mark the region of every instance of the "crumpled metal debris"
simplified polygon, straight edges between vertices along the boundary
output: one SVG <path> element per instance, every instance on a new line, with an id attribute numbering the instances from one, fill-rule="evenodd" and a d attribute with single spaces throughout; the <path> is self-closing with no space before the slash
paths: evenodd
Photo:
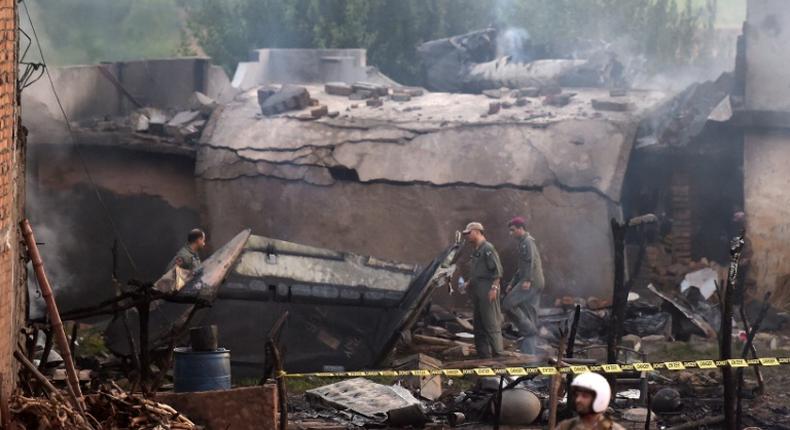
<path id="1" fill-rule="evenodd" d="M 385 422 L 392 419 L 400 425 L 410 424 L 415 425 L 424 424 L 427 420 L 422 409 L 422 403 L 417 399 L 406 389 L 399 386 L 388 386 L 376 383 L 364 378 L 353 378 L 306 391 L 305 396 L 310 403 L 343 410 L 348 410 L 377 422 Z"/>

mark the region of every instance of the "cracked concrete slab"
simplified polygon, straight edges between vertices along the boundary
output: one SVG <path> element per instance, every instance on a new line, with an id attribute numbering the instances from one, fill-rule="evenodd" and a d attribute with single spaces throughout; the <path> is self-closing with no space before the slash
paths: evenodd
<path id="1" fill-rule="evenodd" d="M 196 169 L 197 175 L 207 179 L 226 179 L 259 174 L 293 180 L 321 177 L 317 184 L 332 184 L 319 170 L 330 168 L 354 169 L 361 182 L 427 183 L 437 185 L 468 184 L 492 187 L 507 185 L 521 187 L 540 187 L 550 184 L 569 189 L 595 190 L 613 201 L 618 201 L 627 160 L 641 116 L 663 97 L 660 93 L 636 92 L 632 99 L 635 111 L 598 113 L 591 106 L 591 100 L 603 93 L 600 89 L 581 90 L 569 105 L 561 108 L 538 106 L 513 109 L 501 115 L 481 116 L 488 100 L 481 95 L 429 93 L 405 104 L 388 102 L 380 109 L 357 104 L 345 97 L 326 94 L 321 87 L 309 86 L 310 94 L 331 109 L 345 112 L 338 117 L 311 121 L 297 120 L 298 113 L 266 118 L 261 117 L 253 91 L 244 94 L 222 110 L 211 133 L 204 136 Z"/>

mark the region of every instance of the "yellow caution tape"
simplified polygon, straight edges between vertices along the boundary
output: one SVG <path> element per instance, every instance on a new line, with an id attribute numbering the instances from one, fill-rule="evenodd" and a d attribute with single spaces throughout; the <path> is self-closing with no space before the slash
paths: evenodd
<path id="1" fill-rule="evenodd" d="M 305 378 L 309 377 L 324 378 L 378 377 L 413 376 L 423 377 L 440 375 L 450 377 L 462 377 L 467 375 L 482 376 L 496 376 L 500 375 L 515 376 L 541 375 L 546 376 L 561 374 L 579 374 L 588 372 L 607 373 L 616 374 L 626 372 L 648 372 L 657 370 L 680 371 L 690 369 L 714 369 L 726 367 L 739 368 L 754 366 L 777 366 L 790 364 L 790 357 L 763 357 L 751 359 L 737 359 L 721 360 L 705 359 L 685 361 L 648 362 L 641 363 L 558 366 L 509 367 L 496 368 L 492 367 L 481 367 L 465 369 L 431 369 L 397 370 L 390 369 L 331 372 L 293 373 L 282 372 L 277 376 L 289 378 Z"/>

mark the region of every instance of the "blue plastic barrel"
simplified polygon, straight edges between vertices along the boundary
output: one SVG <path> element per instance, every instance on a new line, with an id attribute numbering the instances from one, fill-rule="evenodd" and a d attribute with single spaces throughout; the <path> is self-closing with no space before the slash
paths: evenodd
<path id="1" fill-rule="evenodd" d="M 174 348 L 175 363 L 174 368 L 174 386 L 175 392 L 192 392 L 231 389 L 231 382 L 230 351 L 221 347 L 214 351 L 192 351 L 190 347 Z"/>

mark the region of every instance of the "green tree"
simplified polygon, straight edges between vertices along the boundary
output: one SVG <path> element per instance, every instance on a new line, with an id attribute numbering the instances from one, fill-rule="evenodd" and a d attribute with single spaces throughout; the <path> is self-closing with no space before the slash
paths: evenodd
<path id="1" fill-rule="evenodd" d="M 181 29 L 184 24 L 184 16 L 174 0 L 26 0 L 47 58 L 53 65 L 78 64 L 134 59 L 170 57 L 176 54 L 181 40 Z M 21 28 L 30 34 L 27 18 L 22 11 Z M 32 49 L 29 55 L 35 59 L 35 53 Z"/>
<path id="2" fill-rule="evenodd" d="M 278 0 L 181 0 L 189 15 L 189 28 L 206 52 L 230 71 L 255 48 L 275 47 L 330 48 L 367 48 L 370 62 L 398 81 L 417 84 L 420 80 L 416 46 L 424 41 L 459 34 L 491 25 L 527 28 L 534 42 L 546 45 L 555 53 L 567 56 L 577 50 L 606 43 L 620 51 L 644 56 L 655 68 L 698 61 L 706 54 L 705 42 L 715 17 L 715 0 L 705 0 L 707 7 L 693 7 L 689 1 L 669 0 Z"/>

